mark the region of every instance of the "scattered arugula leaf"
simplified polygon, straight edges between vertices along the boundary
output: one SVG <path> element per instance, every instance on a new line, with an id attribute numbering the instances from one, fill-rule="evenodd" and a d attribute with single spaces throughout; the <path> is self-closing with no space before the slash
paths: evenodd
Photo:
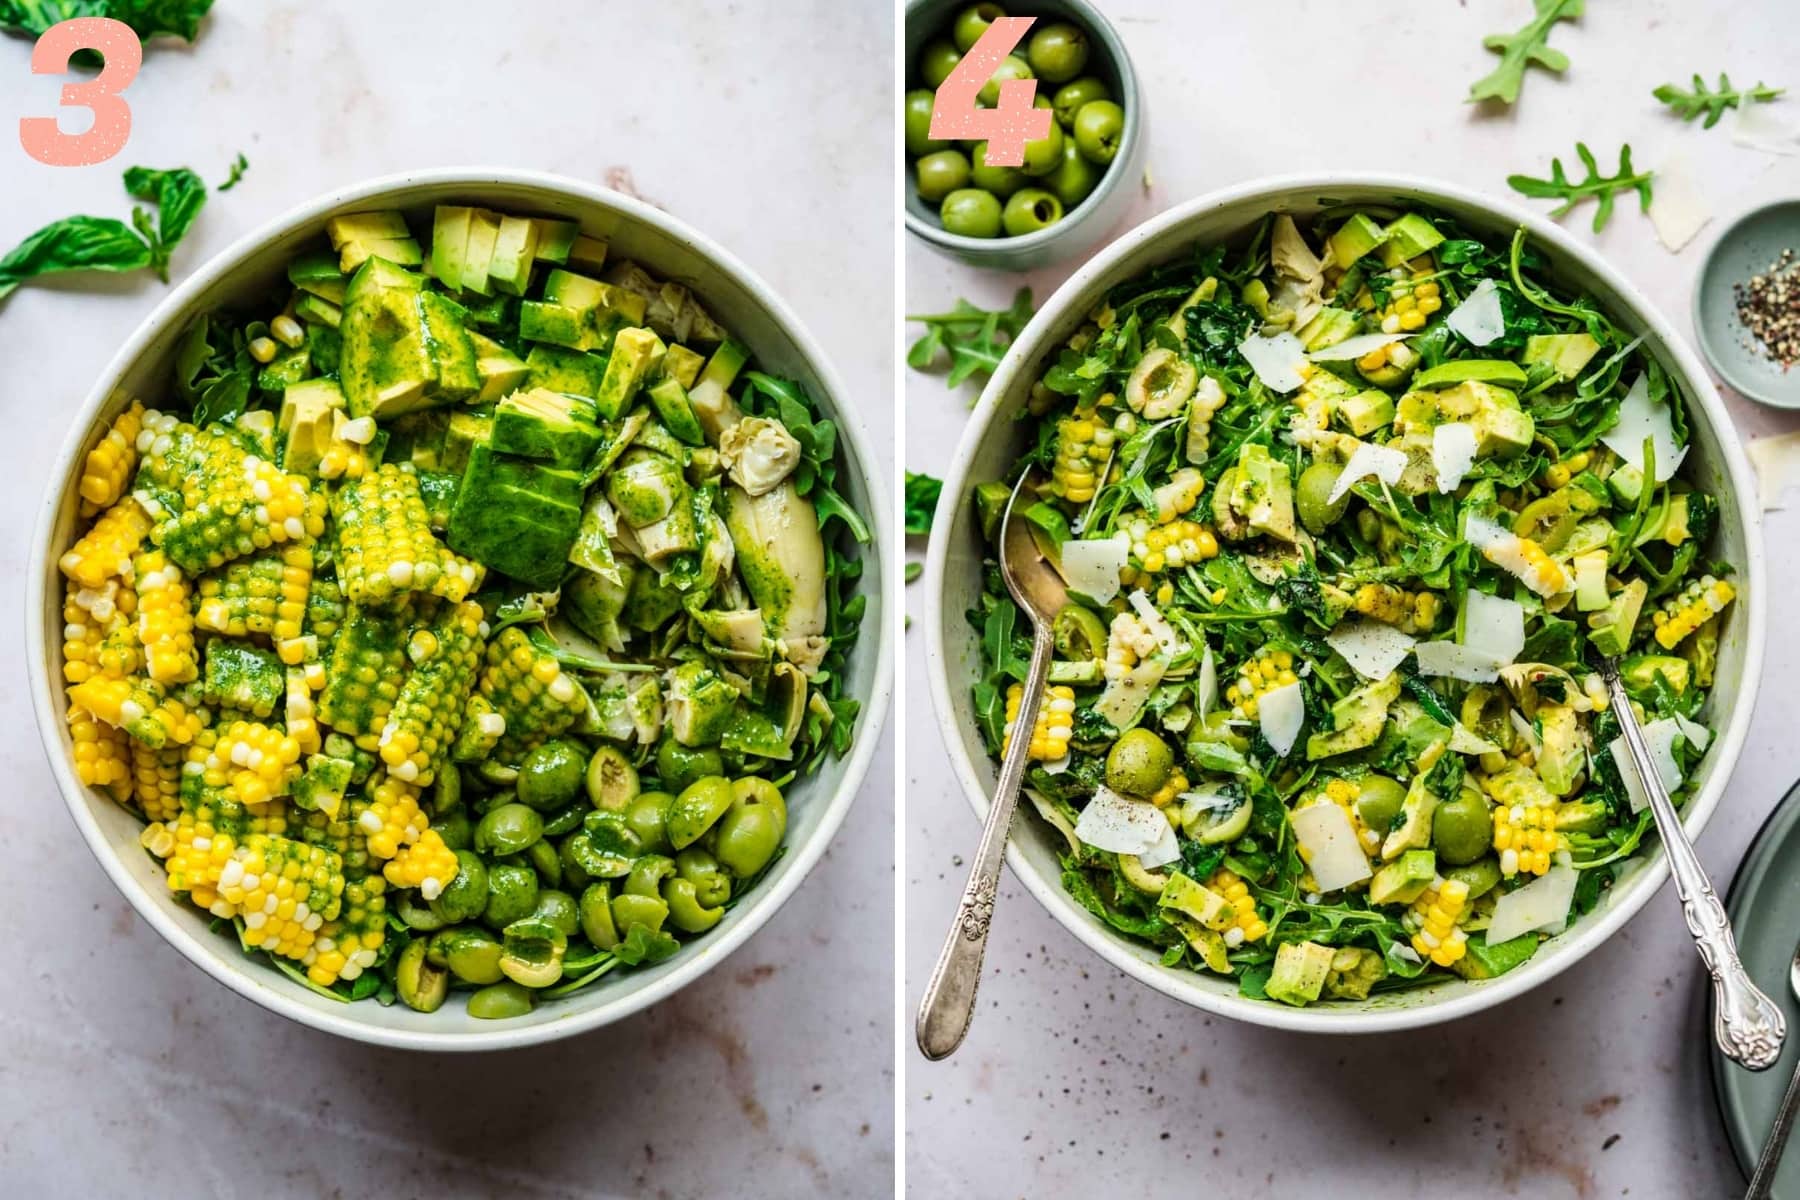
<path id="1" fill-rule="evenodd" d="M 231 166 L 229 176 L 226 181 L 219 185 L 216 190 L 222 192 L 229 191 L 239 183 L 248 169 L 249 164 L 245 155 L 240 152 Z"/>
<path id="2" fill-rule="evenodd" d="M 1610 219 L 1616 194 L 1627 189 L 1638 192 L 1641 210 L 1647 212 L 1652 202 L 1652 171 L 1637 172 L 1631 163 L 1629 143 L 1621 147 L 1618 172 L 1612 176 L 1602 176 L 1594 156 L 1585 143 L 1577 142 L 1576 147 L 1580 161 L 1587 170 L 1587 176 L 1578 182 L 1569 179 L 1559 158 L 1553 158 L 1551 178 L 1541 179 L 1515 173 L 1507 177 L 1508 185 L 1516 191 L 1535 198 L 1560 198 L 1563 202 L 1549 213 L 1553 217 L 1561 216 L 1586 199 L 1593 198 L 1599 201 L 1591 228 L 1598 233 Z"/>
<path id="3" fill-rule="evenodd" d="M 910 536 L 921 536 L 928 533 L 935 508 L 939 500 L 943 486 L 942 481 L 929 475 L 907 471 L 905 476 L 904 503 L 905 532 Z"/>
<path id="4" fill-rule="evenodd" d="M 110 218 L 75 216 L 51 223 L 29 236 L 0 261 L 0 300 L 27 280 L 54 273 L 82 270 L 121 272 L 141 269 L 152 264 L 151 248 L 124 223 Z"/>
<path id="5" fill-rule="evenodd" d="M 989 376 L 1034 314 L 1031 289 L 1020 288 L 1009 308 L 1002 310 L 984 310 L 960 298 L 948 313 L 911 315 L 906 320 L 926 325 L 926 333 L 910 346 L 906 358 L 908 366 L 919 371 L 932 371 L 945 353 L 949 357 L 945 385 L 954 390 L 977 372 Z"/>
<path id="6" fill-rule="evenodd" d="M 904 573 L 905 582 L 909 584 L 915 581 L 922 575 L 923 565 L 917 562 L 909 562 L 905 564 Z"/>
<path id="7" fill-rule="evenodd" d="M 1583 15 L 1586 0 L 1534 0 L 1536 14 L 1531 22 L 1513 34 L 1492 34 L 1482 40 L 1484 48 L 1501 54 L 1501 60 L 1494 70 L 1471 86 L 1468 101 L 1495 100 L 1508 105 L 1516 103 L 1527 67 L 1534 64 L 1558 74 L 1567 69 L 1569 61 L 1565 54 L 1548 46 L 1547 42 L 1554 25 L 1559 21 L 1576 19 Z"/>
<path id="8" fill-rule="evenodd" d="M 100 17 L 123 21 L 143 40 L 165 34 L 191 42 L 195 39 L 200 23 L 212 6 L 214 0 L 0 0 L 0 30 L 23 33 L 35 38 L 56 24 L 69 19 L 85 17 Z"/>
<path id="9" fill-rule="evenodd" d="M 187 233 L 206 200 L 207 187 L 197 173 L 187 168 L 160 170 L 142 167 L 131 167 L 124 173 L 125 188 L 133 197 L 154 203 L 158 209 L 154 228 L 149 210 L 137 207 L 133 209 L 132 223 L 151 248 L 151 266 L 163 282 L 168 282 L 168 263 L 175 247 Z"/>
<path id="10" fill-rule="evenodd" d="M 1691 121 L 1703 113 L 1707 114 L 1702 128 L 1712 128 L 1722 117 L 1725 111 L 1750 103 L 1771 101 L 1784 93 L 1785 89 L 1768 87 L 1760 82 L 1748 89 L 1738 90 L 1733 88 L 1727 75 L 1721 72 L 1718 92 L 1709 91 L 1702 77 L 1697 73 L 1692 76 L 1693 88 L 1691 92 L 1674 83 L 1664 83 L 1653 90 L 1656 99 L 1671 108 L 1675 114 L 1685 121 Z"/>
<path id="11" fill-rule="evenodd" d="M 192 406 L 194 422 L 202 426 L 239 415 L 248 408 L 258 368 L 248 349 L 249 338 L 241 327 L 224 327 L 211 316 L 202 314 L 186 331 L 176 353 L 176 388 L 181 397 Z"/>

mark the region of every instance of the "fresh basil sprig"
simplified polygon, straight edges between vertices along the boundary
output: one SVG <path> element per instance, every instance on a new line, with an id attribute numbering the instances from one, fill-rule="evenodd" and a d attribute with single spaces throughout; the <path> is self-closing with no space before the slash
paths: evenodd
<path id="1" fill-rule="evenodd" d="M 206 186 L 188 167 L 162 170 L 134 166 L 125 172 L 124 181 L 128 193 L 155 206 L 154 215 L 148 208 L 134 207 L 131 225 L 114 219 L 80 215 L 58 220 L 34 232 L 0 260 L 0 300 L 27 280 L 51 274 L 84 270 L 123 272 L 152 267 L 164 282 L 168 281 L 167 267 L 175 247 L 187 233 L 205 202 Z"/>

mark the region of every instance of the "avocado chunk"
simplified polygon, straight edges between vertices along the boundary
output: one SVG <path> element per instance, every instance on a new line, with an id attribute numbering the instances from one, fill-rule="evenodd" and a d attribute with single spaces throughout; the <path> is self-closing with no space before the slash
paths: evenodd
<path id="1" fill-rule="evenodd" d="M 1171 872 L 1163 886 L 1158 903 L 1160 907 L 1173 909 L 1188 916 L 1205 928 L 1220 932 L 1231 927 L 1236 915 L 1234 906 L 1217 892 L 1178 872 Z"/>
<path id="2" fill-rule="evenodd" d="M 1411 849 L 1379 870 L 1370 882 L 1368 897 L 1371 904 L 1409 904 L 1418 899 L 1437 876 L 1435 852 L 1428 849 Z"/>
<path id="3" fill-rule="evenodd" d="M 598 398 L 607 369 L 606 360 L 594 355 L 556 346 L 539 345 L 533 347 L 525 359 L 528 370 L 526 386 L 539 387 L 592 399 Z"/>
<path id="4" fill-rule="evenodd" d="M 1280 945 L 1277 950 L 1274 967 L 1264 989 L 1267 997 L 1295 1006 L 1304 1006 L 1318 999 L 1331 970 L 1335 954 L 1333 948 L 1310 941 Z"/>
<path id="5" fill-rule="evenodd" d="M 393 287 L 358 290 L 358 282 L 378 259 L 371 259 L 353 280 L 341 330 L 343 338 L 340 378 L 351 416 L 385 418 L 427 406 L 438 379 L 438 366 L 433 351 L 421 292 L 407 288 Z"/>
<path id="6" fill-rule="evenodd" d="M 546 301 L 574 309 L 585 314 L 599 308 L 605 300 L 606 288 L 600 281 L 568 270 L 552 269 L 546 276 L 543 288 L 543 296 Z"/>
<path id="7" fill-rule="evenodd" d="M 312 325 L 324 326 L 335 329 L 341 324 L 342 310 L 338 305 L 309 293 L 299 295 L 294 304 L 294 316 L 299 320 Z"/>
<path id="8" fill-rule="evenodd" d="M 1226 501 L 1233 514 L 1247 526 L 1250 533 L 1260 532 L 1291 543 L 1296 538 L 1291 477 L 1287 464 L 1271 455 L 1267 446 L 1253 442 L 1242 447 Z"/>
<path id="9" fill-rule="evenodd" d="M 595 272 L 601 271 L 606 263 L 609 247 L 606 241 L 584 235 L 578 235 L 571 246 L 568 255 L 568 263 Z"/>
<path id="10" fill-rule="evenodd" d="M 579 474 L 532 460 L 498 453 L 486 442 L 473 445 L 450 516 L 446 540 L 452 549 L 532 587 L 545 590 L 558 586 L 580 523 L 583 491 Z"/>
<path id="11" fill-rule="evenodd" d="M 487 443 L 491 440 L 493 417 L 491 412 L 479 410 L 458 410 L 450 415 L 436 469 L 460 474 L 465 470 L 474 446 Z"/>
<path id="12" fill-rule="evenodd" d="M 257 375 L 257 386 L 263 390 L 270 392 L 281 391 L 295 383 L 303 381 L 312 374 L 310 353 L 304 345 L 300 348 L 285 351 L 260 370 Z"/>
<path id="13" fill-rule="evenodd" d="M 1482 980 L 1494 978 L 1520 966 L 1534 955 L 1541 942 L 1536 933 L 1529 933 L 1496 945 L 1488 945 L 1485 933 L 1478 932 L 1468 938 L 1466 953 L 1451 967 L 1456 973 L 1469 980 Z"/>
<path id="14" fill-rule="evenodd" d="M 578 468 L 584 465 L 600 443 L 601 433 L 593 418 L 593 406 L 582 399 L 542 388 L 516 392 L 499 402 L 494 413 L 491 441 L 493 451 L 548 461 L 559 467 Z"/>
<path id="15" fill-rule="evenodd" d="M 1648 584 L 1640 579 L 1634 579 L 1625 585 L 1612 599 L 1606 608 L 1588 618 L 1594 648 L 1602 654 L 1615 657 L 1625 654 L 1632 641 L 1636 622 L 1639 617 L 1648 592 Z"/>
<path id="16" fill-rule="evenodd" d="M 1328 239 L 1333 264 L 1340 268 L 1347 268 L 1385 241 L 1389 234 L 1365 214 L 1355 213 Z"/>
<path id="17" fill-rule="evenodd" d="M 491 404 L 522 386 L 530 374 L 527 363 L 488 336 L 470 330 L 469 337 L 476 356 L 476 368 L 481 383 L 474 402 L 481 404 Z"/>
<path id="18" fill-rule="evenodd" d="M 693 387 L 705 362 L 704 355 L 676 342 L 668 347 L 663 364 L 663 375 L 679 383 L 684 390 Z"/>
<path id="19" fill-rule="evenodd" d="M 1439 740 L 1426 747 L 1418 757 L 1416 764 L 1417 773 L 1412 780 L 1402 804 L 1400 824 L 1389 832 L 1382 846 L 1381 855 L 1384 860 L 1393 860 L 1405 851 L 1430 845 L 1432 822 L 1440 797 L 1432 784 L 1439 764 L 1445 756 L 1448 741 Z M 1451 784 L 1451 790 L 1460 790 L 1460 780 Z"/>
<path id="20" fill-rule="evenodd" d="M 1536 758 L 1536 770 L 1546 789 L 1554 796 L 1567 796 L 1574 788 L 1576 779 L 1586 764 L 1587 753 L 1576 714 L 1569 705 L 1540 703 L 1536 717 L 1540 732 L 1540 750 Z"/>
<path id="21" fill-rule="evenodd" d="M 520 339 L 583 351 L 594 349 L 599 343 L 590 326 L 587 312 L 555 302 L 526 300 L 520 304 L 519 333 Z"/>
<path id="22" fill-rule="evenodd" d="M 411 234 L 403 215 L 396 210 L 378 210 L 338 215 L 328 220 L 326 230 L 334 248 L 353 240 L 394 240 L 410 238 Z"/>
<path id="23" fill-rule="evenodd" d="M 1565 381 L 1575 379 L 1599 350 L 1599 343 L 1587 332 L 1569 334 L 1535 335 L 1528 337 L 1521 356 L 1526 365 L 1542 365 L 1551 369 L 1557 377 Z"/>
<path id="24" fill-rule="evenodd" d="M 1635 505 L 1643 487 L 1643 475 L 1641 469 L 1629 464 L 1621 464 L 1608 476 L 1606 481 L 1608 488 L 1619 503 L 1625 505 Z"/>
<path id="25" fill-rule="evenodd" d="M 1391 672 L 1386 678 L 1368 683 L 1352 691 L 1332 705 L 1333 727 L 1330 731 L 1310 734 L 1307 743 L 1307 759 L 1313 761 L 1358 750 L 1373 744 L 1379 738 L 1387 720 L 1388 708 L 1399 695 L 1403 680 L 1398 672 Z"/>
<path id="26" fill-rule="evenodd" d="M 1509 360 L 1459 359 L 1447 361 L 1417 373 L 1413 381 L 1414 388 L 1436 388 L 1469 381 L 1493 384 L 1503 387 L 1521 387 L 1527 382 L 1527 376 L 1523 369 Z"/>
<path id="27" fill-rule="evenodd" d="M 976 509 L 984 542 L 991 543 L 997 536 L 1001 519 L 1010 496 L 1010 491 L 1004 482 L 990 481 L 978 485 L 974 494 Z"/>
<path id="28" fill-rule="evenodd" d="M 596 400 L 600 416 L 604 419 L 615 420 L 624 414 L 639 388 L 661 363 L 665 350 L 664 344 L 654 332 L 645 328 L 627 328 L 619 331 L 615 339 Z"/>
<path id="29" fill-rule="evenodd" d="M 463 266 L 470 225 L 474 210 L 465 206 L 440 206 L 435 209 L 429 269 L 429 273 L 447 288 L 459 292 L 462 288 Z"/>
<path id="30" fill-rule="evenodd" d="M 1335 999 L 1366 1000 L 1374 985 L 1386 977 L 1388 970 L 1383 957 L 1372 949 L 1357 947 L 1337 947 L 1334 952 L 1331 969 L 1324 986 L 1324 996 Z"/>
<path id="31" fill-rule="evenodd" d="M 292 385 L 285 390 L 276 429 L 283 438 L 282 468 L 290 473 L 314 475 L 323 456 L 331 445 L 334 426 L 334 414 L 345 407 L 345 398 L 337 383 L 327 379 L 312 379 Z"/>
<path id="32" fill-rule="evenodd" d="M 416 241 L 409 239 L 395 240 L 355 241 L 345 243 L 340 252 L 339 263 L 340 271 L 347 274 L 354 271 L 372 257 L 381 257 L 395 263 L 407 266 L 417 266 L 423 263 L 422 249 Z"/>
<path id="33" fill-rule="evenodd" d="M 456 497 L 460 489 L 461 475 L 428 469 L 422 469 L 417 472 L 421 496 L 426 506 L 428 523 L 435 532 L 446 531 Z"/>
<path id="34" fill-rule="evenodd" d="M 483 296 L 490 295 L 493 290 L 489 274 L 499 229 L 499 215 L 476 208 L 471 215 L 462 266 L 461 283 L 462 289 Z"/>
<path id="35" fill-rule="evenodd" d="M 498 291 L 511 296 L 522 296 L 528 287 L 536 252 L 537 228 L 530 219 L 502 215 L 488 274 Z"/>
<path id="36" fill-rule="evenodd" d="M 665 375 L 648 389 L 650 400 L 664 426 L 681 441 L 693 446 L 704 445 L 704 432 L 693 412 L 685 389 L 676 379 Z"/>
<path id="37" fill-rule="evenodd" d="M 581 231 L 578 222 L 540 218 L 528 218 L 534 227 L 536 234 L 535 256 L 538 260 L 558 264 L 566 263 L 571 250 Z"/>
<path id="38" fill-rule="evenodd" d="M 465 313 L 454 301 L 434 292 L 426 292 L 421 298 L 426 330 L 432 355 L 437 367 L 436 386 L 427 390 L 433 403 L 456 403 L 473 397 L 481 389 L 482 379 L 478 367 L 474 346 L 464 323 Z"/>
<path id="39" fill-rule="evenodd" d="M 287 268 L 288 281 L 297 288 L 340 307 L 345 299 L 347 280 L 339 269 L 336 256 L 323 251 L 316 251 L 303 254 L 290 261 Z"/>
<path id="40" fill-rule="evenodd" d="M 1444 241 L 1444 237 L 1429 220 L 1417 213 L 1407 213 L 1398 218 L 1387 227 L 1384 240 L 1380 248 L 1380 257 L 1384 266 L 1395 267 L 1433 249 Z"/>
<path id="41" fill-rule="evenodd" d="M 1577 610 L 1585 612 L 1595 612 L 1606 608 L 1609 604 L 1606 581 L 1608 553 L 1602 548 L 1575 555 L 1572 561 L 1575 574 L 1575 595 Z"/>
<path id="42" fill-rule="evenodd" d="M 1477 440 L 1477 454 L 1486 457 L 1512 457 L 1530 447 L 1535 430 L 1535 420 L 1519 408 L 1515 407 L 1495 406 L 1486 408 L 1476 415 L 1472 423 Z"/>
<path id="43" fill-rule="evenodd" d="M 1352 433 L 1359 438 L 1365 437 L 1393 421 L 1395 413 L 1394 401 L 1388 394 L 1378 389 L 1369 389 L 1345 398 L 1338 403 L 1338 412 Z"/>
<path id="44" fill-rule="evenodd" d="M 1654 688 L 1658 676 L 1679 696 L 1686 691 L 1690 680 L 1691 664 L 1684 658 L 1658 654 L 1642 654 L 1623 659 L 1620 669 L 1627 690 L 1634 695 L 1650 695 Z"/>
<path id="45" fill-rule="evenodd" d="M 1308 352 L 1320 350 L 1343 342 L 1355 332 L 1359 319 L 1356 314 L 1332 306 L 1320 309 L 1296 334 Z"/>

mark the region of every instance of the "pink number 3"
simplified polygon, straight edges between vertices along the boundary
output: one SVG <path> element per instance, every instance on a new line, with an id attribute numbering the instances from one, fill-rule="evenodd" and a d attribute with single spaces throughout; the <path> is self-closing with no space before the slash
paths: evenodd
<path id="1" fill-rule="evenodd" d="M 62 85 L 60 106 L 86 108 L 94 114 L 91 128 L 77 135 L 61 132 L 56 117 L 25 117 L 19 123 L 20 143 L 35 160 L 53 166 L 84 166 L 104 162 L 122 150 L 131 132 L 132 110 L 120 94 L 134 81 L 142 62 L 142 45 L 136 33 L 122 21 L 105 18 L 76 18 L 53 25 L 37 41 L 31 59 L 32 74 L 66 74 L 73 56 L 81 50 L 96 50 L 104 60 L 104 67 L 92 80 Z"/>

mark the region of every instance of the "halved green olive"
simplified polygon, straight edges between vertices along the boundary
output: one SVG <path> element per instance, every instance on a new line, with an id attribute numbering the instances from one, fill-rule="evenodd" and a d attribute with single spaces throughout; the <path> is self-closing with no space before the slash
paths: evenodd
<path id="1" fill-rule="evenodd" d="M 1237 796 L 1228 803 L 1220 805 L 1209 804 L 1197 797 L 1184 802 L 1181 814 L 1182 828 L 1189 837 L 1202 844 L 1219 844 L 1235 841 L 1248 830 L 1253 808 L 1247 797 Z"/>
<path id="2" fill-rule="evenodd" d="M 1162 420 L 1175 415 L 1194 393 L 1199 377 L 1195 366 L 1166 347 L 1158 346 L 1144 354 L 1128 378 L 1126 394 L 1127 404 L 1147 420 Z"/>
<path id="3" fill-rule="evenodd" d="M 595 808 L 610 811 L 620 811 L 639 794 L 640 786 L 638 772 L 621 751 L 611 745 L 602 745 L 595 752 L 587 767 L 586 776 L 586 791 Z"/>
<path id="4" fill-rule="evenodd" d="M 1078 604 L 1070 603 L 1056 614 L 1053 624 L 1053 636 L 1057 652 L 1063 658 L 1075 662 L 1100 660 L 1104 658 L 1108 634 L 1105 626 L 1093 612 Z"/>
<path id="5" fill-rule="evenodd" d="M 697 780 L 681 791 L 667 810 L 665 818 L 666 835 L 671 846 L 680 851 L 700 839 L 730 807 L 732 802 L 732 787 L 730 781 L 721 776 L 712 776 Z"/>

